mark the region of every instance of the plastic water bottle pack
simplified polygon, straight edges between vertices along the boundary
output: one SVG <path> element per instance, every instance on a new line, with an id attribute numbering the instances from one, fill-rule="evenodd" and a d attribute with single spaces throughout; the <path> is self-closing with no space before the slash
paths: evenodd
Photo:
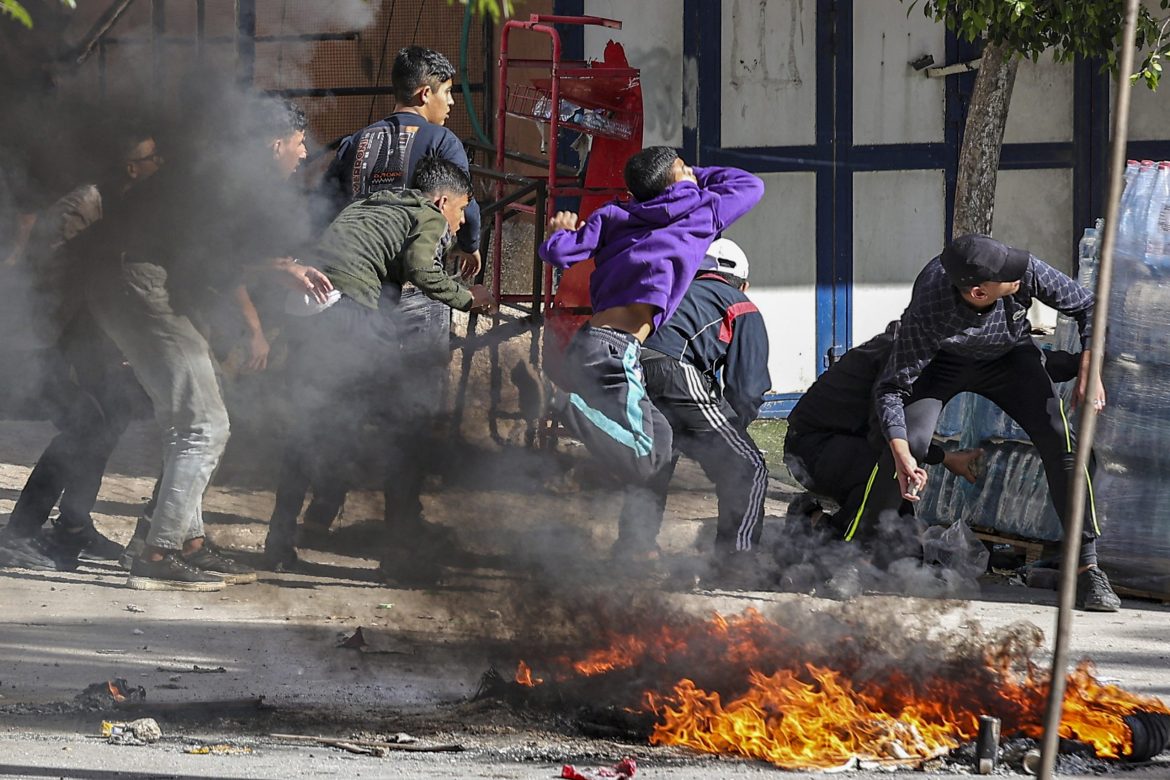
<path id="1" fill-rule="evenodd" d="M 1111 312 L 1106 344 L 1107 356 L 1111 358 L 1121 358 L 1145 364 L 1170 364 L 1170 333 L 1167 329 L 1167 316 L 1170 312 L 1170 268 L 1159 268 L 1127 258 L 1119 257 L 1115 270 L 1110 304 Z"/>
<path id="2" fill-rule="evenodd" d="M 955 440 L 962 436 L 969 424 L 970 410 L 970 401 L 974 396 L 968 393 L 962 393 L 951 399 L 943 408 L 936 425 L 936 437 L 946 440 Z"/>
<path id="3" fill-rule="evenodd" d="M 1121 199 L 1103 377 L 1109 402 L 1098 423 L 1095 450 L 1101 464 L 1094 486 L 1094 497 L 1105 532 L 1097 545 L 1104 562 L 1134 573 L 1170 572 L 1170 467 L 1170 332 L 1166 331 L 1170 316 L 1170 162 L 1145 161 L 1129 161 L 1126 173 L 1127 186 Z"/>
<path id="4" fill-rule="evenodd" d="M 985 471 L 976 483 L 972 484 L 939 466 L 933 467 L 916 511 L 918 516 L 931 525 L 946 525 L 960 519 L 972 527 L 992 528 L 998 531 L 1035 539 L 1055 540 L 1060 538 L 1061 526 L 1050 500 L 1043 464 L 1030 444 L 1006 442 L 983 444 Z M 948 442 L 943 446 L 950 450 L 959 449 L 959 444 Z"/>

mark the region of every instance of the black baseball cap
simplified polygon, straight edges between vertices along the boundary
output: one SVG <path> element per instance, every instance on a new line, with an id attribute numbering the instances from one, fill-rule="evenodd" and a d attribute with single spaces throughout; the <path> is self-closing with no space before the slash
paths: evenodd
<path id="1" fill-rule="evenodd" d="M 1030 255 L 1027 251 L 1010 247 L 990 237 L 976 234 L 968 234 L 955 239 L 942 251 L 941 261 L 947 275 L 952 284 L 960 288 L 967 288 L 987 282 L 1012 282 L 1021 280 L 1028 267 Z"/>

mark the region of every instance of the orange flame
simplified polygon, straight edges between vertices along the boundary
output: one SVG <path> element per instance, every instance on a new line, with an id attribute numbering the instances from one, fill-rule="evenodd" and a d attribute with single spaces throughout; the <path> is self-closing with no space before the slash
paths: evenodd
<path id="1" fill-rule="evenodd" d="M 108 690 L 112 698 L 117 704 L 125 701 L 126 697 L 116 682 L 112 680 L 107 682 Z"/>
<path id="2" fill-rule="evenodd" d="M 1093 668 L 1089 662 L 1083 660 L 1068 677 L 1059 736 L 1092 744 L 1098 756 L 1105 758 L 1119 758 L 1128 754 L 1132 749 L 1132 734 L 1122 718 L 1141 710 L 1155 713 L 1170 714 L 1170 710 L 1160 699 L 1133 694 L 1113 685 L 1103 684 L 1093 676 Z M 1028 736 L 1040 737 L 1041 732 L 1038 728 Z"/>
<path id="3" fill-rule="evenodd" d="M 543 683 L 545 681 L 541 678 L 534 678 L 530 667 L 522 660 L 520 660 L 515 675 L 515 682 L 523 686 L 530 687 L 534 687 Z"/>
<path id="4" fill-rule="evenodd" d="M 680 681 L 668 698 L 646 693 L 647 707 L 661 718 L 651 737 L 651 744 L 684 745 L 703 752 L 737 754 L 789 768 L 836 766 L 854 756 L 865 760 L 922 759 L 936 756 L 958 746 L 953 727 L 936 713 L 920 712 L 911 707 L 896 713 L 883 712 L 875 703 L 832 670 L 807 665 L 807 677 L 787 669 L 768 675 L 751 671 L 748 691 L 722 705 L 719 694 L 698 690 L 690 680 Z"/>
<path id="5" fill-rule="evenodd" d="M 958 664 L 905 672 L 896 659 L 876 675 L 864 661 L 851 668 L 831 668 L 799 659 L 819 646 L 749 609 L 740 615 L 657 626 L 634 633 L 615 632 L 604 638 L 606 645 L 583 654 L 579 661 L 564 656 L 553 662 L 555 678 L 594 677 L 633 669 L 639 676 L 683 668 L 714 682 L 710 691 L 688 677 L 642 693 L 639 709 L 657 716 L 650 743 L 687 746 L 698 751 L 746 756 L 789 769 L 834 767 L 852 758 L 888 762 L 918 762 L 945 753 L 976 736 L 981 713 L 1001 717 L 1004 734 L 1040 738 L 1048 687 L 1046 673 L 1029 663 L 1026 650 L 1016 647 L 982 650 Z M 1068 678 L 1060 736 L 1089 743 L 1102 758 L 1120 758 L 1132 749 L 1132 733 L 1121 718 L 1138 710 L 1170 714 L 1170 710 L 1159 699 L 1138 696 L 1096 680 L 1091 662 L 1083 661 Z M 543 682 L 521 661 L 515 681 L 530 686 Z M 833 656 L 822 648 L 819 656 Z"/>

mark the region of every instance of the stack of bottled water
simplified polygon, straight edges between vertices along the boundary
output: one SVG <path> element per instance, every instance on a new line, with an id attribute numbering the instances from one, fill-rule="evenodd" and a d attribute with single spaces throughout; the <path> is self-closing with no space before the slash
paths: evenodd
<path id="1" fill-rule="evenodd" d="M 1078 246 L 1078 283 L 1093 291 L 1096 286 L 1097 270 L 1100 253 L 1100 240 L 1104 219 L 1098 219 L 1094 227 L 1086 228 Z M 1081 351 L 1081 344 L 1078 326 L 1074 319 L 1063 314 L 1058 314 L 1053 348 L 1075 353 Z"/>
<path id="2" fill-rule="evenodd" d="M 1103 465 L 1095 486 L 1096 503 L 1107 530 L 1098 543 L 1103 559 L 1132 564 L 1140 559 L 1142 571 L 1170 574 L 1170 517 L 1164 509 L 1170 504 L 1170 388 L 1170 238 L 1170 161 L 1156 163 L 1148 161 L 1129 161 L 1126 173 L 1127 182 L 1120 207 L 1103 375 L 1108 404 L 1097 425 L 1095 450 Z"/>

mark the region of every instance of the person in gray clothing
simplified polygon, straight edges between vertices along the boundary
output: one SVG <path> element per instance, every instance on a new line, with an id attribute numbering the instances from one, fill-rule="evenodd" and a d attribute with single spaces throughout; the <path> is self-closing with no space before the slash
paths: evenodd
<path id="1" fill-rule="evenodd" d="M 94 269 L 87 288 L 89 304 L 99 324 L 119 347 L 151 401 L 163 438 L 163 469 L 145 543 L 131 563 L 128 587 L 147 590 L 215 591 L 230 583 L 255 581 L 255 572 L 220 554 L 203 536 L 202 499 L 229 437 L 229 422 L 207 340 L 197 325 L 209 285 L 243 281 L 243 273 L 266 271 L 282 284 L 325 301 L 332 286 L 322 273 L 279 254 L 287 233 L 278 159 L 260 144 L 251 158 L 260 165 L 255 177 L 237 176 L 214 165 L 222 160 L 193 154 L 160 173 L 131 196 L 116 219 L 105 215 L 98 238 L 106 261 Z M 292 135 L 291 116 L 271 112 L 273 126 L 287 120 L 287 126 L 273 134 Z M 229 178 L 236 187 L 224 187 Z"/>

